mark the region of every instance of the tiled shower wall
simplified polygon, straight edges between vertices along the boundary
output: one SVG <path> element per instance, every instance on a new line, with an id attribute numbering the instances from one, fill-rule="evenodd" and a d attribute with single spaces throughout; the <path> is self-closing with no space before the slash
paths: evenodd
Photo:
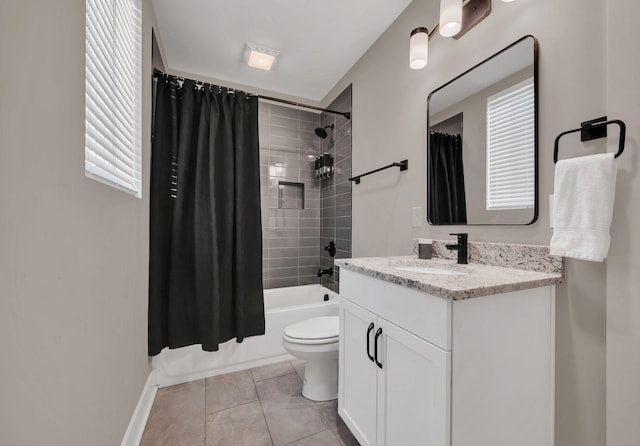
<path id="1" fill-rule="evenodd" d="M 317 273 L 320 262 L 318 247 L 320 243 L 320 181 L 314 178 L 314 159 L 320 152 L 320 140 L 313 131 L 320 125 L 320 114 L 263 102 L 259 103 L 260 168 L 261 182 L 263 245 L 263 276 L 264 288 L 274 288 L 319 283 Z M 279 209 L 279 200 L 281 207 L 298 207 L 301 203 L 297 197 L 301 187 L 294 185 L 281 185 L 281 182 L 304 184 L 304 209 Z"/>
<path id="2" fill-rule="evenodd" d="M 335 271 L 334 261 L 324 249 L 332 239 L 336 244 L 337 249 L 335 258 L 350 258 L 352 243 L 352 201 L 351 182 L 347 179 L 352 176 L 351 163 L 352 148 L 351 127 L 351 121 L 342 116 L 323 112 L 321 116 L 321 126 L 335 125 L 334 131 L 329 133 L 328 137 L 322 141 L 321 153 L 329 153 L 333 156 L 336 169 L 336 174 L 328 179 L 320 181 L 320 194 L 321 198 L 320 261 L 322 268 L 334 268 L 333 276 L 324 275 L 320 281 L 323 285 L 337 292 L 339 285 L 339 271 Z M 352 106 L 351 86 L 349 86 L 332 102 L 328 109 L 344 112 L 351 112 Z"/>

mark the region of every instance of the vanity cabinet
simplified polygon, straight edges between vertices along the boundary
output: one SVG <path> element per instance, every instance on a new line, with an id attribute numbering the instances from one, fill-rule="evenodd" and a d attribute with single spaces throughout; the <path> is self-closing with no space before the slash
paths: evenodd
<path id="1" fill-rule="evenodd" d="M 341 370 L 339 396 L 340 413 L 362 445 L 386 444 L 391 445 L 410 445 L 415 438 L 424 439 L 424 444 L 445 446 L 448 435 L 449 394 L 446 389 L 450 378 L 449 367 L 449 352 L 439 348 L 346 299 L 342 299 L 340 309 L 341 340 L 344 340 L 340 355 Z"/>
<path id="2" fill-rule="evenodd" d="M 351 271 L 342 268 L 340 291 L 339 414 L 362 445 L 373 446 L 423 445 L 432 446 L 549 446 L 553 445 L 554 351 L 555 288 L 550 286 L 461 300 L 446 299 Z"/>

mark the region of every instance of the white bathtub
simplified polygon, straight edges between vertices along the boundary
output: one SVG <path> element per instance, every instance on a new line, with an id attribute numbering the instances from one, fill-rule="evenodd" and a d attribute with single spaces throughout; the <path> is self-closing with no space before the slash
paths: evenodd
<path id="1" fill-rule="evenodd" d="M 338 315 L 338 295 L 330 290 L 320 285 L 307 285 L 301 286 L 265 290 L 265 335 L 246 338 L 240 344 L 233 339 L 221 345 L 218 352 L 207 352 L 202 350 L 200 344 L 176 349 L 163 349 L 160 354 L 152 358 L 152 365 L 157 385 L 161 387 L 200 379 L 211 376 L 254 367 L 293 358 L 283 349 L 281 339 L 284 328 L 291 323 L 308 318 L 332 315 Z M 329 295 L 329 301 L 324 301 L 324 295 Z"/>

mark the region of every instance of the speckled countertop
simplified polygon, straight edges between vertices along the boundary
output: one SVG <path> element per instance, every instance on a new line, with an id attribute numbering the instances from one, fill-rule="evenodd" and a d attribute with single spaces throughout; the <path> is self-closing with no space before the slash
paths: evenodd
<path id="1" fill-rule="evenodd" d="M 470 263 L 466 265 L 458 265 L 455 261 L 439 258 L 424 260 L 409 256 L 403 257 L 340 259 L 335 261 L 335 265 L 341 268 L 444 298 L 459 300 L 558 284 L 562 281 L 562 274 L 555 272 L 543 272 L 501 267 L 475 263 Z M 420 266 L 450 270 L 463 273 L 455 275 L 445 275 L 405 271 L 394 269 L 403 266 Z"/>

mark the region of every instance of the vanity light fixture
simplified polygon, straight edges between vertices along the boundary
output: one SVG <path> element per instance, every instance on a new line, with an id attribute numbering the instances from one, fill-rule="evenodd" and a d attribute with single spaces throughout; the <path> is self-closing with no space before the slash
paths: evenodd
<path id="1" fill-rule="evenodd" d="M 490 14 L 491 10 L 491 0 L 441 0 L 440 7 L 440 17 L 439 24 L 430 32 L 424 27 L 415 28 L 410 35 L 410 68 L 416 70 L 424 68 L 427 64 L 428 60 L 428 41 L 434 33 L 436 29 L 439 29 L 441 35 L 445 37 L 452 37 L 456 40 L 460 38 Z M 501 0 L 507 2 L 515 0 Z"/>
<path id="2" fill-rule="evenodd" d="M 459 33 L 462 27 L 462 20 L 463 0 L 441 0 L 440 7 L 439 32 L 444 37 L 451 37 Z"/>
<path id="3" fill-rule="evenodd" d="M 280 52 L 276 50 L 259 45 L 247 42 L 245 46 L 245 52 L 244 59 L 248 66 L 266 71 L 270 71 L 275 63 Z"/>
<path id="4" fill-rule="evenodd" d="M 410 68 L 416 70 L 424 68 L 428 62 L 428 48 L 429 32 L 427 28 L 419 27 L 413 30 L 410 35 Z"/>

